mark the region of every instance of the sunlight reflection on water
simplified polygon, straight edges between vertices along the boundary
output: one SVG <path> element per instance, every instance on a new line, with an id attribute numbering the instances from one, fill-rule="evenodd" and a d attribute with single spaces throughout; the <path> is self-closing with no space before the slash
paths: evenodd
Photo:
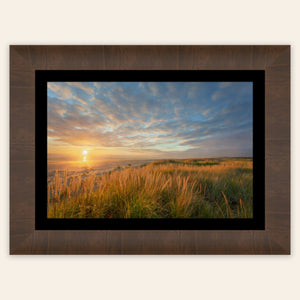
<path id="1" fill-rule="evenodd" d="M 88 172 L 86 171 L 91 171 L 96 172 L 97 175 L 100 175 L 106 172 L 112 171 L 118 167 L 133 166 L 137 166 L 149 163 L 155 160 L 111 160 L 91 161 L 87 160 L 85 161 L 60 161 L 62 162 L 54 161 L 48 161 L 48 176 L 54 176 L 55 170 L 62 171 L 67 169 L 69 174 L 82 174 Z"/>

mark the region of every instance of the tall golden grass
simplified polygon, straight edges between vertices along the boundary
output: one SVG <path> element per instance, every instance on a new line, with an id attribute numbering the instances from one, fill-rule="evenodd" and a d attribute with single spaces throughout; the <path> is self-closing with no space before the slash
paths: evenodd
<path id="1" fill-rule="evenodd" d="M 86 176 L 74 175 L 68 176 L 67 171 L 61 172 L 56 171 L 54 178 L 48 182 L 48 218 L 55 218 L 253 218 L 253 184 L 252 159 L 207 159 L 171 160 L 157 161 L 143 167 L 128 167 L 119 169 L 113 172 L 98 176 L 94 172 Z"/>

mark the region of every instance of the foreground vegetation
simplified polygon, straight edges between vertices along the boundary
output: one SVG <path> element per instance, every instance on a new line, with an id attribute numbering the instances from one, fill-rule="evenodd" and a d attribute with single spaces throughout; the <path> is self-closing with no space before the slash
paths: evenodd
<path id="1" fill-rule="evenodd" d="M 243 158 L 235 159 L 204 159 L 170 160 L 157 161 L 140 167 L 131 167 L 119 168 L 112 172 L 97 176 L 94 172 L 84 176 L 76 175 L 69 176 L 66 170 L 62 176 L 56 171 L 54 178 L 48 182 L 48 218 L 55 218 L 252 218 L 253 199 L 252 168 L 252 159 Z"/>

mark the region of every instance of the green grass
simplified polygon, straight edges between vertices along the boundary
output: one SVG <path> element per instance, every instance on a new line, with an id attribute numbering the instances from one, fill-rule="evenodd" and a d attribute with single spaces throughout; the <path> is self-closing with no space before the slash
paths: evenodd
<path id="1" fill-rule="evenodd" d="M 169 164 L 186 165 L 190 165 L 203 166 L 207 166 L 218 165 L 221 163 L 218 161 L 204 161 L 204 162 L 197 160 L 183 160 L 185 161 L 179 160 L 162 160 L 164 161 L 159 161 L 151 163 L 154 165 L 164 165 Z"/>
<path id="2" fill-rule="evenodd" d="M 170 160 L 158 161 L 138 167 L 117 168 L 117 171 L 98 176 L 93 174 L 83 177 L 76 175 L 68 176 L 66 170 L 62 178 L 57 171 L 54 178 L 48 182 L 48 218 L 55 218 L 252 218 L 253 197 L 252 172 L 252 159 L 204 159 Z"/>

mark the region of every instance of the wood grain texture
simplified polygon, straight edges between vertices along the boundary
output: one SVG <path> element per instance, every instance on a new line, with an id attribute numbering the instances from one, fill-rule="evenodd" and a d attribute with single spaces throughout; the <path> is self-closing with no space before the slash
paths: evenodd
<path id="1" fill-rule="evenodd" d="M 10 46 L 10 254 L 17 254 L 290 254 L 290 46 L 285 46 Z M 265 91 L 266 95 L 265 134 L 265 152 L 266 172 L 265 176 L 266 226 L 265 231 L 153 231 L 38 231 L 34 230 L 35 164 L 35 126 L 34 122 L 35 108 L 35 86 L 34 78 L 35 70 L 265 70 L 266 76 Z"/>

